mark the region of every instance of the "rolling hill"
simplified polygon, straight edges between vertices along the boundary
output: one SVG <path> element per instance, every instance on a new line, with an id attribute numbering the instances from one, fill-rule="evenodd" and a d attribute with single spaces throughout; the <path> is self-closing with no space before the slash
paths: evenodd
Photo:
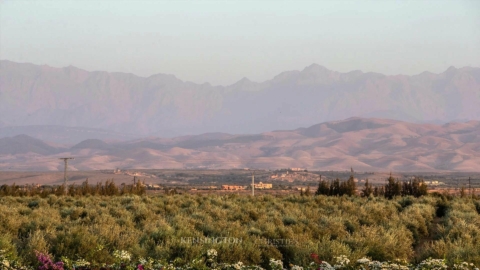
<path id="1" fill-rule="evenodd" d="M 100 140 L 86 140 L 70 147 L 54 147 L 41 141 L 25 136 L 8 137 L 0 139 L 0 170 L 59 170 L 63 166 L 57 157 L 72 156 L 76 158 L 70 165 L 71 170 L 124 169 L 196 168 L 254 168 L 271 169 L 293 167 L 300 167 L 312 170 L 344 170 L 353 167 L 357 171 L 435 172 L 448 171 L 480 171 L 480 121 L 452 122 L 443 125 L 410 123 L 405 121 L 371 118 L 349 118 L 345 120 L 325 122 L 305 128 L 290 130 L 281 130 L 249 135 L 237 135 L 221 133 L 209 133 L 200 135 L 169 138 L 161 138 L 151 137 L 121 142 L 108 143 Z"/>

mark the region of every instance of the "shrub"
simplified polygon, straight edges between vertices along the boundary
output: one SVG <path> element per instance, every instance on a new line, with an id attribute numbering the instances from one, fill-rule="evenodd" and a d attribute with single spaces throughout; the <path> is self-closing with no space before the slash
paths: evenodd
<path id="1" fill-rule="evenodd" d="M 11 250 L 28 265 L 36 265 L 35 250 L 52 255 L 52 261 L 59 261 L 62 256 L 68 257 L 71 262 L 83 259 L 93 264 L 114 263 L 115 259 L 112 254 L 116 250 L 129 251 L 133 260 L 150 257 L 174 262 L 179 257 L 175 264 L 183 266 L 195 259 L 202 259 L 207 249 L 215 248 L 218 252 L 218 262 L 235 263 L 241 260 L 246 264 L 256 264 L 268 268 L 270 258 L 283 261 L 284 265 L 308 265 L 309 254 L 313 252 L 323 260 L 335 261 L 339 254 L 344 254 L 353 262 L 366 256 L 378 260 L 422 260 L 429 257 L 446 258 L 449 264 L 459 259 L 480 264 L 480 253 L 476 247 L 480 241 L 480 215 L 471 199 L 454 198 L 450 201 L 428 196 L 417 198 L 411 196 L 388 199 L 381 197 L 372 198 L 323 196 L 255 196 L 178 195 L 142 197 L 137 195 L 75 197 L 50 195 L 45 198 L 37 197 L 0 197 L 0 248 Z M 185 236 L 197 239 L 229 237 L 241 240 L 241 243 L 184 243 Z M 279 245 L 278 238 L 290 241 L 288 245 Z M 27 205 L 32 201 L 36 201 L 39 207 L 31 208 Z M 442 216 L 441 221 L 434 219 L 436 215 Z M 427 243 L 422 239 L 433 239 Z"/>
<path id="2" fill-rule="evenodd" d="M 297 222 L 295 218 L 291 217 L 284 217 L 283 220 L 283 224 L 286 226 L 293 225 L 297 224 Z"/>
<path id="3" fill-rule="evenodd" d="M 34 209 L 39 207 L 39 202 L 36 200 L 32 201 L 31 200 L 28 204 L 28 206 L 30 209 Z"/>
<path id="4" fill-rule="evenodd" d="M 480 214 L 480 201 L 476 201 L 474 202 L 477 213 Z"/>
<path id="5" fill-rule="evenodd" d="M 437 209 L 436 210 L 436 216 L 439 217 L 444 217 L 447 213 L 449 210 L 451 206 L 450 205 L 447 201 L 442 199 L 443 200 L 439 200 L 436 205 Z"/>

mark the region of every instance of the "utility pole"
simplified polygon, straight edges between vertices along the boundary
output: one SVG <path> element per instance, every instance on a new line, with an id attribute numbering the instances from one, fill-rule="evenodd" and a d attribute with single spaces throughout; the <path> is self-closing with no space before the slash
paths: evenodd
<path id="1" fill-rule="evenodd" d="M 67 157 L 65 158 L 60 158 L 58 159 L 64 160 L 64 165 L 65 163 L 64 170 L 64 179 L 65 191 L 67 187 L 67 180 L 68 180 L 67 176 L 68 160 L 75 159 L 71 157 Z"/>
<path id="2" fill-rule="evenodd" d="M 470 197 L 472 197 L 472 193 L 471 182 L 471 177 L 469 177 L 468 181 L 469 179 L 469 189 Z"/>
<path id="3" fill-rule="evenodd" d="M 254 188 L 255 190 L 254 184 L 255 186 L 254 181 L 254 170 L 252 173 L 252 198 L 254 195 Z"/>

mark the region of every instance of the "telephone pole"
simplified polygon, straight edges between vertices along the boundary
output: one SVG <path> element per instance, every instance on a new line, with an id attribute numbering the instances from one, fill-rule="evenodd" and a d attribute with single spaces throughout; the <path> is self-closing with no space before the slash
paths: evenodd
<path id="1" fill-rule="evenodd" d="M 472 194 L 471 179 L 471 178 L 470 176 L 468 180 L 469 182 L 469 189 L 470 197 L 473 197 Z"/>
<path id="2" fill-rule="evenodd" d="M 58 159 L 64 160 L 64 181 L 65 189 L 66 189 L 68 177 L 67 179 L 67 175 L 68 161 L 68 160 L 75 159 L 71 157 L 67 157 L 65 158 L 60 158 Z"/>
<path id="3" fill-rule="evenodd" d="M 252 198 L 254 195 L 254 188 L 255 190 L 254 183 L 254 170 L 252 173 Z"/>

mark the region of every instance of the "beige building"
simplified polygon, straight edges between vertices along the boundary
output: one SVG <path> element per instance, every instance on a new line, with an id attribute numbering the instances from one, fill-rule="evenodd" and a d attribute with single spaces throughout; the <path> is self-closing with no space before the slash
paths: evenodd
<path id="1" fill-rule="evenodd" d="M 254 185 L 255 189 L 270 189 L 272 188 L 272 184 L 270 182 L 270 184 L 259 182 L 261 183 L 255 184 Z"/>
<path id="2" fill-rule="evenodd" d="M 222 189 L 225 190 L 242 190 L 246 188 L 244 186 L 230 185 L 222 185 Z"/>

